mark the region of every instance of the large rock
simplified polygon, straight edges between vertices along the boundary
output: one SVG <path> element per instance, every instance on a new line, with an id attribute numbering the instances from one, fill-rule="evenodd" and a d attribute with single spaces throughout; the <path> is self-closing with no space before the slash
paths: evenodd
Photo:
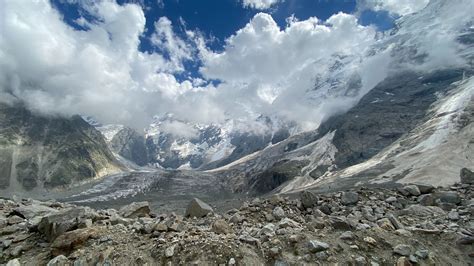
<path id="1" fill-rule="evenodd" d="M 35 218 L 33 217 L 39 216 L 43 216 L 58 212 L 56 211 L 58 210 L 43 205 L 37 204 L 33 204 L 31 205 L 27 205 L 18 207 L 13 210 L 12 214 L 17 215 L 23 218 L 28 219 Z"/>
<path id="2" fill-rule="evenodd" d="M 461 199 L 460 195 L 456 192 L 452 191 L 439 191 L 441 192 L 434 193 L 435 200 L 438 202 L 443 203 L 453 204 L 457 205 L 461 203 Z"/>
<path id="3" fill-rule="evenodd" d="M 134 202 L 121 208 L 119 211 L 120 215 L 125 218 L 149 217 L 150 212 L 149 203 L 145 201 L 143 202 Z"/>
<path id="4" fill-rule="evenodd" d="M 217 219 L 212 225 L 211 230 L 216 233 L 219 234 L 228 234 L 232 232 L 233 230 L 231 226 L 224 220 L 222 219 Z"/>
<path id="5" fill-rule="evenodd" d="M 304 208 L 310 208 L 314 207 L 317 203 L 318 201 L 318 197 L 313 193 L 309 191 L 306 190 L 301 193 L 301 202 Z"/>
<path id="6" fill-rule="evenodd" d="M 78 229 L 71 231 L 65 233 L 56 238 L 52 244 L 51 243 L 52 253 L 54 256 L 58 256 L 62 254 L 67 254 L 74 250 L 78 247 L 82 245 L 90 238 L 95 237 L 97 233 L 96 229 L 92 228 L 86 228 L 82 229 Z"/>
<path id="7" fill-rule="evenodd" d="M 415 204 L 408 207 L 400 211 L 400 215 L 405 215 L 423 217 L 440 216 L 445 214 L 444 210 L 438 207 L 434 206 L 424 206 Z"/>
<path id="8" fill-rule="evenodd" d="M 460 171 L 460 177 L 461 183 L 468 184 L 474 184 L 474 172 L 466 168 L 462 168 Z"/>
<path id="9" fill-rule="evenodd" d="M 50 242 L 60 235 L 66 232 L 77 228 L 80 221 L 84 218 L 86 213 L 84 208 L 76 208 L 62 211 L 43 217 L 38 225 L 39 232 L 43 233 Z"/>
<path id="10" fill-rule="evenodd" d="M 209 213 L 213 212 L 213 211 L 212 207 L 207 204 L 199 199 L 198 198 L 194 198 L 189 204 L 186 210 L 185 216 L 188 217 L 198 217 L 198 218 L 206 216 Z"/>
<path id="11" fill-rule="evenodd" d="M 421 195 L 421 193 L 419 187 L 416 185 L 408 185 L 402 188 L 409 193 L 409 194 L 413 196 L 417 196 Z"/>
<path id="12" fill-rule="evenodd" d="M 342 204 L 347 205 L 353 205 L 357 203 L 359 199 L 358 193 L 349 191 L 350 192 L 343 192 L 341 198 L 341 200 Z"/>

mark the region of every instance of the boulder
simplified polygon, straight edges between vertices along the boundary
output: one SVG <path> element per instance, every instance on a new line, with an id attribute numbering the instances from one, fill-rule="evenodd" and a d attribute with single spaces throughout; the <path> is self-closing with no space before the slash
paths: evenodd
<path id="1" fill-rule="evenodd" d="M 460 195 L 456 192 L 452 191 L 439 191 L 441 192 L 434 193 L 435 201 L 438 203 L 446 203 L 453 204 L 457 205 L 461 203 L 461 199 Z"/>
<path id="2" fill-rule="evenodd" d="M 460 179 L 461 183 L 466 184 L 474 184 L 474 172 L 466 168 L 462 168 L 460 171 Z"/>
<path id="3" fill-rule="evenodd" d="M 64 233 L 56 238 L 51 245 L 53 255 L 58 256 L 62 254 L 68 254 L 74 250 L 78 247 L 82 245 L 90 238 L 95 237 L 97 233 L 96 229 L 92 228 L 85 228 L 83 229 L 78 229 Z"/>
<path id="4" fill-rule="evenodd" d="M 359 199 L 358 193 L 349 191 L 350 192 L 343 192 L 341 198 L 341 203 L 345 205 L 353 205 L 357 203 Z"/>
<path id="5" fill-rule="evenodd" d="M 401 216 L 402 215 L 408 215 L 412 216 L 423 217 L 440 216 L 445 214 L 445 213 L 441 208 L 434 206 L 424 206 L 415 204 L 408 207 L 400 211 Z"/>
<path id="6" fill-rule="evenodd" d="M 300 198 L 301 198 L 301 202 L 304 208 L 310 208 L 314 207 L 317 203 L 318 201 L 318 197 L 313 193 L 309 191 L 306 190 L 302 192 Z"/>
<path id="7" fill-rule="evenodd" d="M 186 210 L 185 216 L 188 217 L 195 217 L 200 218 L 205 216 L 209 213 L 213 212 L 213 211 L 212 207 L 207 204 L 199 199 L 198 198 L 194 198 L 189 204 Z"/>
<path id="8" fill-rule="evenodd" d="M 37 204 L 33 204 L 31 205 L 27 205 L 18 207 L 13 210 L 11 214 L 20 216 L 21 217 L 27 219 L 31 219 L 38 216 L 43 216 L 58 212 L 57 210 L 49 207 Z"/>
<path id="9" fill-rule="evenodd" d="M 233 232 L 233 230 L 231 226 L 224 220 L 222 219 L 218 219 L 212 224 L 211 229 L 214 232 L 218 234 L 229 234 Z"/>
<path id="10" fill-rule="evenodd" d="M 307 244 L 308 248 L 311 253 L 314 253 L 327 250 L 330 246 L 327 243 L 316 240 L 309 240 Z"/>
<path id="11" fill-rule="evenodd" d="M 122 207 L 119 211 L 119 213 L 122 217 L 127 218 L 128 218 L 149 217 L 150 213 L 149 203 L 145 201 L 143 202 L 134 202 L 128 205 Z"/>
<path id="12" fill-rule="evenodd" d="M 409 194 L 413 196 L 417 196 L 421 195 L 421 193 L 418 186 L 416 185 L 408 185 L 403 188 L 403 189 L 409 193 Z"/>
<path id="13" fill-rule="evenodd" d="M 285 217 L 285 212 L 282 208 L 278 206 L 279 207 L 275 207 L 272 212 L 273 217 L 277 219 L 278 220 L 279 220 Z"/>
<path id="14" fill-rule="evenodd" d="M 352 228 L 351 224 L 348 222 L 346 218 L 340 217 L 332 216 L 330 217 L 329 218 L 329 223 L 334 229 L 339 230 L 351 230 Z"/>
<path id="15" fill-rule="evenodd" d="M 6 265 L 7 266 L 21 266 L 21 264 L 19 260 L 17 259 L 13 259 L 9 261 L 8 261 Z"/>
<path id="16" fill-rule="evenodd" d="M 57 237 L 62 234 L 66 232 L 77 228 L 80 221 L 85 215 L 85 209 L 81 208 L 74 208 L 54 213 L 47 216 L 43 217 L 38 225 L 38 231 L 42 233 L 46 236 L 47 240 L 51 242 Z"/>

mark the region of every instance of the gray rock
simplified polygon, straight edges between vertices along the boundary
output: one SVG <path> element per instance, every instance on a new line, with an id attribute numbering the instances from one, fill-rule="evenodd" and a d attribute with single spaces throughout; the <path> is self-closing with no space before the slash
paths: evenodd
<path id="1" fill-rule="evenodd" d="M 168 258 L 173 257 L 175 252 L 176 245 L 172 245 L 172 246 L 166 248 L 165 251 L 165 256 Z"/>
<path id="2" fill-rule="evenodd" d="M 443 203 L 448 203 L 457 205 L 457 204 L 461 203 L 461 198 L 457 192 L 451 191 L 442 191 L 440 192 L 434 193 L 435 199 L 435 200 L 440 202 Z"/>
<path id="3" fill-rule="evenodd" d="M 396 229 L 403 229 L 404 227 L 398 219 L 392 214 L 388 214 L 387 217 L 395 228 Z"/>
<path id="4" fill-rule="evenodd" d="M 330 246 L 327 243 L 316 240 L 310 240 L 307 245 L 310 252 L 314 253 L 327 250 Z"/>
<path id="5" fill-rule="evenodd" d="M 415 204 L 408 207 L 403 210 L 399 211 L 401 215 L 406 215 L 422 217 L 440 216 L 445 214 L 445 213 L 441 208 L 434 206 L 424 206 Z"/>
<path id="6" fill-rule="evenodd" d="M 18 215 L 26 219 L 30 219 L 37 216 L 43 216 L 58 212 L 56 211 L 58 210 L 49 207 L 37 204 L 33 204 L 31 205 L 21 206 L 14 209 L 12 214 Z"/>
<path id="7" fill-rule="evenodd" d="M 411 246 L 403 244 L 398 244 L 400 245 L 396 245 L 393 250 L 394 253 L 403 256 L 409 256 L 411 252 Z"/>
<path id="8" fill-rule="evenodd" d="M 85 209 L 81 208 L 76 208 L 62 211 L 43 217 L 38 225 L 38 230 L 45 235 L 48 241 L 52 242 L 55 238 L 64 233 L 71 230 L 77 228 L 80 221 L 85 215 Z"/>
<path id="9" fill-rule="evenodd" d="M 198 218 L 206 216 L 209 213 L 213 212 L 213 210 L 211 206 L 197 198 L 194 198 L 189 204 L 186 210 L 185 216 L 188 217 L 198 217 Z"/>
<path id="10" fill-rule="evenodd" d="M 304 208 L 310 208 L 314 207 L 317 203 L 318 201 L 318 197 L 313 193 L 309 191 L 306 190 L 301 193 L 301 202 Z"/>
<path id="11" fill-rule="evenodd" d="M 278 224 L 278 227 L 281 228 L 295 227 L 299 227 L 299 223 L 296 222 L 291 219 L 287 218 L 283 218 Z"/>
<path id="12" fill-rule="evenodd" d="M 8 261 L 6 265 L 7 266 L 21 266 L 21 264 L 19 260 L 18 259 L 15 259 Z"/>
<path id="13" fill-rule="evenodd" d="M 260 230 L 259 234 L 262 235 L 271 236 L 275 234 L 275 232 L 276 226 L 274 224 L 270 223 L 268 224 L 267 224 Z"/>
<path id="14" fill-rule="evenodd" d="M 47 266 L 64 266 L 68 265 L 68 261 L 67 257 L 63 255 L 59 255 L 52 259 L 47 263 Z"/>
<path id="15" fill-rule="evenodd" d="M 342 233 L 339 238 L 343 240 L 353 240 L 355 238 L 353 232 L 349 231 L 345 231 L 347 232 Z"/>
<path id="16" fill-rule="evenodd" d="M 329 223 L 334 229 L 339 230 L 351 230 L 352 228 L 351 224 L 348 222 L 346 218 L 340 217 L 331 216 L 330 218 L 329 216 Z"/>
<path id="17" fill-rule="evenodd" d="M 421 193 L 421 194 L 425 194 L 430 193 L 436 188 L 434 186 L 425 184 L 416 184 L 416 185 Z"/>
<path id="18" fill-rule="evenodd" d="M 211 229 L 214 232 L 218 234 L 228 234 L 232 232 L 233 230 L 231 226 L 224 220 L 222 219 L 218 219 L 212 224 Z"/>
<path id="19" fill-rule="evenodd" d="M 454 221 L 458 221 L 460 218 L 460 216 L 458 212 L 453 210 L 449 212 L 448 215 L 448 219 Z"/>
<path id="20" fill-rule="evenodd" d="M 425 195 L 420 195 L 418 198 L 418 203 L 424 206 L 434 206 L 435 204 L 435 197 L 431 194 L 423 194 Z"/>
<path id="21" fill-rule="evenodd" d="M 388 197 L 386 200 L 385 198 L 385 202 L 390 203 L 396 202 L 397 200 L 397 198 L 393 196 Z"/>
<path id="22" fill-rule="evenodd" d="M 427 250 L 418 250 L 415 252 L 415 256 L 416 256 L 421 259 L 423 260 L 427 258 L 428 258 L 429 254 L 429 251 Z"/>
<path id="23" fill-rule="evenodd" d="M 282 208 L 278 206 L 279 207 L 275 207 L 272 212 L 273 217 L 274 217 L 278 220 L 279 220 L 285 217 L 285 212 Z"/>
<path id="24" fill-rule="evenodd" d="M 460 171 L 460 179 L 461 183 L 466 184 L 474 184 L 474 172 L 466 168 L 462 168 Z"/>
<path id="25" fill-rule="evenodd" d="M 408 185 L 403 188 L 403 189 L 409 193 L 410 195 L 415 196 L 419 196 L 421 193 L 418 187 L 419 186 L 413 185 Z"/>
<path id="26" fill-rule="evenodd" d="M 150 212 L 149 203 L 145 201 L 143 202 L 134 202 L 128 205 L 124 206 L 119 210 L 119 214 L 125 218 L 149 217 Z"/>
<path id="27" fill-rule="evenodd" d="M 359 199 L 358 193 L 349 191 L 350 192 L 343 192 L 341 198 L 341 203 L 345 205 L 353 205 L 357 203 Z"/>

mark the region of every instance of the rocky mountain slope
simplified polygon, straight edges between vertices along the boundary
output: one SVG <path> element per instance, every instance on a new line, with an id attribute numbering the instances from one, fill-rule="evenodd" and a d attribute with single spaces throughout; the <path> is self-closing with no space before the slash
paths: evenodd
<path id="1" fill-rule="evenodd" d="M 69 118 L 51 117 L 37 115 L 20 106 L 14 106 L 0 105 L 0 187 L 3 196 L 16 194 L 41 192 L 44 188 L 48 189 L 67 186 L 94 178 L 121 171 L 122 167 L 109 150 L 100 132 L 91 126 L 78 116 Z"/>
<path id="2" fill-rule="evenodd" d="M 386 265 L 471 265 L 474 254 L 474 173 L 464 170 L 462 182 L 449 188 L 435 188 L 431 186 L 409 185 L 396 189 L 360 188 L 317 195 L 307 190 L 292 198 L 275 195 L 268 198 L 256 198 L 235 209 L 220 213 L 214 212 L 212 207 L 198 199 L 193 199 L 189 204 L 185 213 L 152 213 L 147 202 L 136 202 L 116 210 L 110 209 L 97 210 L 52 201 L 42 202 L 31 200 L 0 200 L 0 262 L 9 265 L 168 265 Z"/>

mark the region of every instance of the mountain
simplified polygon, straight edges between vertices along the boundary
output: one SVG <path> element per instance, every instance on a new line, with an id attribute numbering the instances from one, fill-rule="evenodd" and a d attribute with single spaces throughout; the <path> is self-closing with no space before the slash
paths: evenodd
<path id="1" fill-rule="evenodd" d="M 15 193 L 40 191 L 44 188 L 50 189 L 60 187 L 65 187 L 113 173 L 120 172 L 122 168 L 109 149 L 100 132 L 86 122 L 79 115 L 68 118 L 37 115 L 20 105 L 10 106 L 3 104 L 0 107 L 0 189 L 8 194 Z"/>

